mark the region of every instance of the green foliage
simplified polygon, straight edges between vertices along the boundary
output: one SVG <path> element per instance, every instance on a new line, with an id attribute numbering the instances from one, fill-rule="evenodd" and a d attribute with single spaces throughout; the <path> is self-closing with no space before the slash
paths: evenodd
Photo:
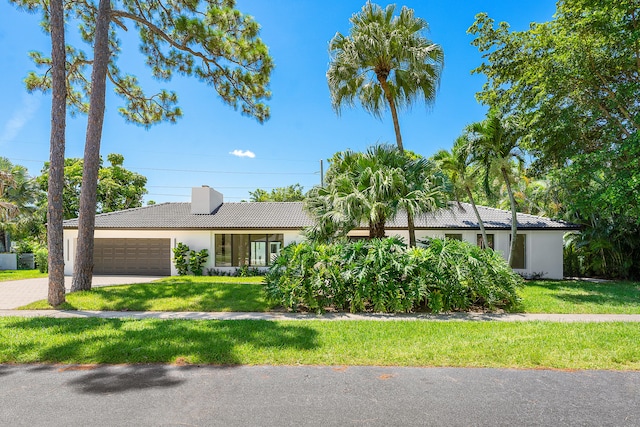
<path id="1" fill-rule="evenodd" d="M 379 5 L 368 2 L 359 13 L 354 14 L 350 19 L 352 26 L 347 36 L 338 32 L 329 43 L 330 61 L 327 78 L 334 109 L 339 114 L 343 105 L 353 107 L 357 99 L 366 111 L 379 118 L 387 108 L 391 111 L 398 149 L 402 150 L 403 146 L 398 121 L 397 110 L 409 107 L 417 100 L 423 100 L 427 106 L 434 103 L 444 61 L 444 54 L 441 47 L 427 39 L 428 24 L 425 20 L 415 16 L 413 9 L 402 7 L 398 16 L 394 16 L 395 5 L 391 4 L 382 9 Z"/>
<path id="2" fill-rule="evenodd" d="M 479 14 L 469 30 L 475 37 L 473 43 L 483 55 L 484 61 L 474 72 L 485 74 L 487 82 L 477 97 L 483 103 L 502 112 L 520 125 L 522 132 L 522 146 L 534 157 L 529 178 L 544 177 L 548 188 L 538 193 L 554 195 L 544 212 L 584 226 L 581 235 L 571 237 L 567 242 L 567 270 L 575 274 L 628 278 L 640 278 L 640 213 L 638 193 L 640 189 L 640 118 L 640 51 L 638 47 L 640 19 L 636 0 L 565 0 L 558 3 L 554 19 L 544 23 L 535 23 L 526 31 L 511 31 L 507 22 L 497 24 L 486 14 Z"/>
<path id="3" fill-rule="evenodd" d="M 326 241 L 336 237 L 344 236 L 352 229 L 364 224 L 368 224 L 370 237 L 380 238 L 385 236 L 385 224 L 387 220 L 392 220 L 400 213 L 410 212 L 413 216 L 433 211 L 445 205 L 445 191 L 447 182 L 434 163 L 429 160 L 403 152 L 393 146 L 381 144 L 371 147 L 363 153 L 348 150 L 334 154 L 327 172 L 324 187 L 315 187 L 311 189 L 305 202 L 305 208 L 315 220 L 315 225 L 307 232 L 310 238 Z"/>
<path id="4" fill-rule="evenodd" d="M 465 242 L 434 239 L 426 242 L 426 248 L 408 248 L 397 238 L 389 238 L 327 244 L 308 242 L 286 246 L 271 266 L 265 278 L 265 289 L 269 298 L 291 310 L 303 308 L 320 312 L 328 308 L 347 309 L 351 311 L 406 312 L 427 308 L 434 312 L 458 310 L 467 310 L 474 306 L 489 309 L 513 307 L 519 301 L 515 290 L 522 285 L 522 279 L 510 269 L 502 257 L 491 250 L 484 250 Z"/>
<path id="5" fill-rule="evenodd" d="M 10 243 L 9 234 L 14 241 L 35 237 L 39 240 L 44 241 L 44 230 L 45 216 L 43 212 L 36 209 L 35 203 L 41 192 L 35 182 L 27 173 L 27 169 L 23 166 L 14 164 L 5 157 L 0 157 L 0 251 L 8 251 Z"/>
<path id="6" fill-rule="evenodd" d="M 205 264 L 209 255 L 207 248 L 199 251 L 190 250 L 189 246 L 181 242 L 178 242 L 175 248 L 172 249 L 174 255 L 173 260 L 175 268 L 180 276 L 184 276 L 190 273 L 196 276 L 202 276 L 204 264 Z"/>
<path id="7" fill-rule="evenodd" d="M 35 263 L 38 270 L 42 273 L 48 273 L 48 251 L 46 247 L 41 247 L 36 249 L 34 253 L 35 259 Z"/>
<path id="8" fill-rule="evenodd" d="M 175 122 L 183 113 L 177 106 L 177 94 L 163 89 L 152 95 L 146 94 L 140 86 L 137 77 L 122 72 L 117 64 L 122 47 L 118 32 L 133 28 L 139 32 L 140 48 L 153 77 L 163 81 L 169 81 L 174 74 L 192 76 L 210 85 L 226 104 L 261 122 L 269 118 L 269 108 L 263 103 L 271 96 L 268 86 L 273 63 L 266 46 L 258 36 L 260 27 L 251 16 L 244 15 L 235 9 L 235 0 L 189 1 L 181 0 L 173 2 L 146 2 L 112 1 L 109 28 L 109 60 L 108 77 L 116 93 L 126 104 L 118 110 L 127 121 L 146 126 L 162 121 Z M 71 113 L 87 113 L 89 108 L 90 80 L 88 73 L 93 60 L 78 46 L 67 46 L 67 99 Z M 72 21 L 79 30 L 82 41 L 91 46 L 94 42 L 98 8 L 91 2 L 80 1 L 66 4 Z M 37 67 L 45 70 L 42 74 L 31 72 L 25 80 L 28 90 L 48 91 L 51 86 L 51 59 L 39 52 L 32 52 L 31 56 Z M 11 0 L 16 4 L 30 11 L 37 11 L 43 6 L 29 0 Z M 49 32 L 48 17 L 45 13 L 44 29 Z"/>
<path id="9" fill-rule="evenodd" d="M 143 197 L 147 192 L 146 186 L 147 178 L 140 174 L 130 171 L 123 167 L 124 157 L 120 154 L 111 153 L 107 156 L 110 166 L 102 166 L 102 162 L 98 173 L 97 194 L 97 204 L 96 213 L 105 213 L 137 207 L 141 207 Z M 65 158 L 63 198 L 63 215 L 65 219 L 77 218 L 79 213 L 80 197 L 83 169 L 83 160 L 79 158 Z M 48 188 L 49 164 L 47 161 L 43 167 L 42 174 L 36 179 L 43 192 L 39 202 L 41 206 L 46 207 L 46 192 Z"/>
<path id="10" fill-rule="evenodd" d="M 172 249 L 174 256 L 173 261 L 177 271 L 180 276 L 183 276 L 188 274 L 189 265 L 188 260 L 188 256 L 190 249 L 185 243 L 179 242 L 176 247 Z"/>
<path id="11" fill-rule="evenodd" d="M 27 240 L 23 240 L 16 243 L 15 253 L 20 254 L 32 253 L 34 252 L 33 247 L 33 242 Z"/>
<path id="12" fill-rule="evenodd" d="M 189 253 L 189 257 L 188 262 L 189 268 L 193 275 L 198 276 L 203 276 L 203 267 L 209 255 L 207 249 L 203 249 L 197 252 L 192 250 Z"/>
<path id="13" fill-rule="evenodd" d="M 244 264 L 244 266 L 230 270 L 226 270 L 211 268 L 207 269 L 207 275 L 212 276 L 220 276 L 224 277 L 227 276 L 239 278 L 258 277 L 265 275 L 265 271 L 260 269 L 256 267 L 250 267 Z"/>
<path id="14" fill-rule="evenodd" d="M 269 192 L 260 188 L 249 192 L 251 202 L 291 202 L 304 200 L 305 196 L 303 192 L 303 188 L 299 183 L 285 187 L 278 187 L 274 188 Z"/>

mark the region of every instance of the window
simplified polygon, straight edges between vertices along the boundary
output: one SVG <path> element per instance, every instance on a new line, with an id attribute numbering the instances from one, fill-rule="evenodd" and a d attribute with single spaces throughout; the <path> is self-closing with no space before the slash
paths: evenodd
<path id="1" fill-rule="evenodd" d="M 226 234 L 216 235 L 215 244 L 215 265 L 222 267 L 228 267 L 232 266 L 231 257 L 232 257 L 231 242 L 231 236 Z"/>
<path id="2" fill-rule="evenodd" d="M 487 234 L 488 243 L 488 247 L 492 249 L 494 249 L 494 234 Z M 483 244 L 482 234 L 477 234 L 477 245 L 480 247 L 486 247 Z"/>
<path id="3" fill-rule="evenodd" d="M 452 234 L 446 233 L 445 236 L 446 239 L 448 239 L 462 241 L 462 234 L 455 234 L 457 233 Z"/>
<path id="4" fill-rule="evenodd" d="M 275 258 L 283 247 L 284 241 L 282 234 L 217 234 L 215 240 L 215 265 L 218 267 L 235 267 L 250 266 L 259 267 L 268 266 Z"/>
<path id="5" fill-rule="evenodd" d="M 526 235 L 522 234 L 517 234 L 516 236 L 514 256 L 512 262 L 512 268 L 517 269 L 525 269 L 526 267 L 525 257 L 526 251 L 525 253 L 526 243 Z"/>

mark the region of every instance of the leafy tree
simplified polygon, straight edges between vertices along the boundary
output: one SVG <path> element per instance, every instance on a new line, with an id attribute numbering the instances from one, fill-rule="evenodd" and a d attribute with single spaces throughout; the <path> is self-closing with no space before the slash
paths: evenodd
<path id="1" fill-rule="evenodd" d="M 182 113 L 175 106 L 177 99 L 175 94 L 164 91 L 155 96 L 147 97 L 139 87 L 135 76 L 122 75 L 117 65 L 117 56 L 120 50 L 120 41 L 116 36 L 116 27 L 127 29 L 126 22 L 132 23 L 140 32 L 141 49 L 156 78 L 168 81 L 174 72 L 196 77 L 211 85 L 226 103 L 261 122 L 269 118 L 269 109 L 262 101 L 269 98 L 268 84 L 270 72 L 273 65 L 267 48 L 257 36 L 259 28 L 253 19 L 234 9 L 235 0 L 182 1 L 172 2 L 153 1 L 149 2 L 114 1 L 100 0 L 98 7 L 88 0 L 68 4 L 79 20 L 82 39 L 94 46 L 93 60 L 87 60 L 85 53 L 71 47 L 67 50 L 69 54 L 70 72 L 67 79 L 68 98 L 75 110 L 89 113 L 79 223 L 78 248 L 72 290 L 90 289 L 92 275 L 94 218 L 97 201 L 96 183 L 99 166 L 99 154 L 107 77 L 114 86 L 117 94 L 125 98 L 127 105 L 119 110 L 126 120 L 147 126 L 162 120 L 175 121 Z M 27 80 L 28 89 L 49 89 L 49 79 L 46 72 L 40 76 L 32 73 Z M 48 68 L 52 61 L 36 52 L 33 57 L 37 64 Z M 33 0 L 14 0 L 26 8 L 36 9 L 38 4 Z M 83 71 L 90 63 L 93 68 L 90 84 Z M 90 95 L 89 105 L 85 100 Z"/>
<path id="2" fill-rule="evenodd" d="M 482 122 L 472 124 L 468 126 L 470 148 L 473 158 L 473 162 L 482 166 L 484 170 L 484 180 L 486 192 L 490 191 L 489 181 L 492 170 L 500 176 L 505 184 L 509 198 L 512 218 L 510 247 L 508 261 L 511 267 L 516 251 L 517 221 L 517 210 L 512 185 L 514 177 L 512 173 L 514 159 L 522 165 L 524 161 L 523 154 L 518 145 L 518 137 L 511 127 L 504 124 L 504 120 L 496 110 L 490 110 L 486 119 Z"/>
<path id="3" fill-rule="evenodd" d="M 142 206 L 142 200 L 147 191 L 145 187 L 147 180 L 145 176 L 128 170 L 123 167 L 124 157 L 120 154 L 113 153 L 106 156 L 111 166 L 100 168 L 98 175 L 97 200 L 97 212 L 105 213 Z"/>
<path id="4" fill-rule="evenodd" d="M 469 31 L 475 36 L 473 43 L 483 53 L 484 61 L 474 72 L 484 74 L 488 81 L 477 97 L 482 102 L 520 120 L 526 132 L 522 144 L 534 157 L 532 168 L 535 178 L 546 177 L 556 197 L 558 215 L 585 227 L 580 237 L 569 239 L 568 250 L 583 260 L 583 273 L 609 276 L 640 277 L 639 247 L 638 193 L 640 189 L 637 170 L 640 82 L 640 51 L 638 40 L 640 17 L 636 0 L 563 0 L 558 3 L 554 19 L 548 22 L 532 24 L 528 31 L 511 31 L 507 23 L 497 24 L 485 14 L 479 14 Z"/>
<path id="5" fill-rule="evenodd" d="M 447 175 L 452 185 L 453 193 L 457 201 L 460 201 L 460 192 L 463 192 L 468 198 L 471 204 L 478 222 L 484 242 L 488 242 L 487 234 L 484 225 L 484 223 L 478 211 L 473 193 L 477 180 L 476 180 L 479 168 L 472 166 L 473 159 L 470 150 L 470 144 L 466 134 L 457 138 L 450 152 L 446 150 L 439 150 L 433 157 L 440 167 Z"/>
<path id="6" fill-rule="evenodd" d="M 269 192 L 260 188 L 249 192 L 251 202 L 291 202 L 304 200 L 305 196 L 303 192 L 303 188 L 299 183 L 285 187 L 278 187 L 274 188 Z"/>
<path id="7" fill-rule="evenodd" d="M 376 117 L 380 117 L 388 107 L 391 112 L 398 149 L 404 151 L 397 110 L 411 106 L 416 100 L 423 100 L 428 106 L 434 103 L 444 61 L 444 54 L 440 46 L 430 41 L 424 34 L 429 29 L 426 21 L 415 16 L 413 10 L 403 6 L 399 15 L 394 17 L 395 5 L 389 5 L 384 9 L 368 1 L 360 12 L 353 15 L 349 22 L 353 25 L 348 36 L 337 33 L 330 42 L 329 48 L 331 57 L 327 78 L 334 109 L 339 114 L 343 105 L 354 106 L 356 98 L 364 109 Z M 410 246 L 415 246 L 415 234 L 412 215 L 408 212 Z"/>
<path id="8" fill-rule="evenodd" d="M 145 187 L 147 180 L 144 176 L 128 170 L 123 167 L 124 157 L 120 154 L 109 154 L 107 158 L 111 165 L 107 167 L 101 166 L 98 172 L 96 213 L 104 213 L 142 206 L 142 200 L 147 191 Z M 79 158 L 69 158 L 65 160 L 64 177 L 63 205 L 64 219 L 78 218 L 79 210 L 83 168 L 83 160 Z M 36 179 L 46 193 L 47 188 L 49 169 L 49 164 L 45 163 L 42 174 Z"/>
<path id="9" fill-rule="evenodd" d="M 344 236 L 352 229 L 364 223 L 369 224 L 369 238 L 381 238 L 385 236 L 385 223 L 402 211 L 409 211 L 415 215 L 434 211 L 445 204 L 442 177 L 438 174 L 434 164 L 425 158 L 414 158 L 392 146 L 386 145 L 378 145 L 368 149 L 365 153 L 353 152 L 349 150 L 334 154 L 327 172 L 324 187 L 313 187 L 305 201 L 305 206 L 317 223 L 309 232 L 313 240 L 328 240 L 335 236 Z"/>
<path id="10" fill-rule="evenodd" d="M 536 156 L 540 167 L 562 166 L 572 156 L 600 150 L 608 150 L 640 129 L 638 117 L 640 89 L 640 52 L 637 33 L 640 26 L 640 16 L 635 0 L 566 0 L 558 2 L 554 21 L 543 23 L 533 23 L 528 31 L 510 31 L 509 25 L 503 22 L 496 26 L 494 20 L 484 13 L 478 15 L 469 32 L 475 36 L 473 43 L 483 54 L 485 62 L 473 71 L 487 76 L 487 82 L 477 97 L 483 103 L 521 117 L 529 133 L 528 146 Z"/>

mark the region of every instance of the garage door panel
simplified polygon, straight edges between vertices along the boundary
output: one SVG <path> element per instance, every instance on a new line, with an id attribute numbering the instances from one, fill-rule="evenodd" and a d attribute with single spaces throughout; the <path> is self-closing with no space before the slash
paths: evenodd
<path id="1" fill-rule="evenodd" d="M 102 274 L 161 275 L 171 275 L 171 260 L 170 239 L 120 239 L 106 238 L 104 239 L 95 239 L 94 250 L 94 274 Z"/>

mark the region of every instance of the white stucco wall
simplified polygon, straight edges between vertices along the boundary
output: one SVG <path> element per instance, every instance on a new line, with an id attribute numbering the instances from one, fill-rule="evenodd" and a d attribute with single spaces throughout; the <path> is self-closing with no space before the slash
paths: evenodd
<path id="1" fill-rule="evenodd" d="M 563 231 L 536 231 L 519 231 L 518 234 L 526 235 L 525 252 L 525 269 L 513 269 L 527 277 L 539 274 L 548 279 L 563 279 Z M 445 231 L 441 230 L 416 230 L 416 236 L 418 240 L 426 237 L 437 238 L 444 238 L 445 234 L 462 234 L 462 239 L 473 244 L 477 244 L 477 236 L 479 230 L 464 231 L 458 230 Z M 494 234 L 494 249 L 506 259 L 508 258 L 510 239 L 510 232 L 505 230 L 487 230 L 487 234 Z"/>
<path id="2" fill-rule="evenodd" d="M 194 230 L 96 230 L 94 238 L 167 238 L 171 240 L 171 248 L 175 247 L 177 243 L 181 242 L 189 246 L 193 250 L 208 249 L 210 255 L 204 269 L 215 268 L 222 270 L 235 270 L 235 267 L 215 267 L 215 234 L 249 234 L 283 234 L 285 246 L 305 239 L 298 231 L 268 230 L 226 230 L 222 231 Z M 522 231 L 518 234 L 526 234 L 525 259 L 525 269 L 515 269 L 527 277 L 541 272 L 544 278 L 555 279 L 563 279 L 563 231 L 539 231 Z M 72 275 L 77 235 L 77 230 L 64 230 L 64 245 L 65 275 Z M 416 230 L 416 236 L 418 240 L 426 238 L 444 238 L 446 233 L 455 233 L 462 234 L 463 240 L 473 244 L 477 242 L 477 230 L 464 231 L 456 230 L 447 231 L 441 230 Z M 488 230 L 488 234 L 494 234 L 495 249 L 506 259 L 508 254 L 510 232 L 505 230 Z M 389 230 L 386 235 L 402 237 L 408 243 L 408 232 L 401 230 Z M 355 230 L 348 234 L 354 236 L 368 236 L 368 230 Z M 171 275 L 177 274 L 172 262 L 171 267 Z"/>
<path id="3" fill-rule="evenodd" d="M 248 234 L 248 230 L 226 230 L 222 231 L 196 230 L 96 230 L 94 235 L 95 239 L 102 238 L 170 238 L 172 250 L 180 242 L 186 244 L 190 249 L 198 251 L 204 249 L 209 250 L 209 257 L 204 267 L 205 271 L 209 268 L 215 268 L 215 234 Z M 65 275 L 72 275 L 75 256 L 76 240 L 78 235 L 77 230 L 64 229 L 64 245 Z M 254 230 L 252 234 L 283 234 L 284 242 L 285 246 L 293 242 L 298 242 L 304 240 L 298 231 L 268 230 Z M 177 275 L 177 272 L 172 262 L 171 267 L 171 275 Z M 227 268 L 233 270 L 236 268 Z"/>

